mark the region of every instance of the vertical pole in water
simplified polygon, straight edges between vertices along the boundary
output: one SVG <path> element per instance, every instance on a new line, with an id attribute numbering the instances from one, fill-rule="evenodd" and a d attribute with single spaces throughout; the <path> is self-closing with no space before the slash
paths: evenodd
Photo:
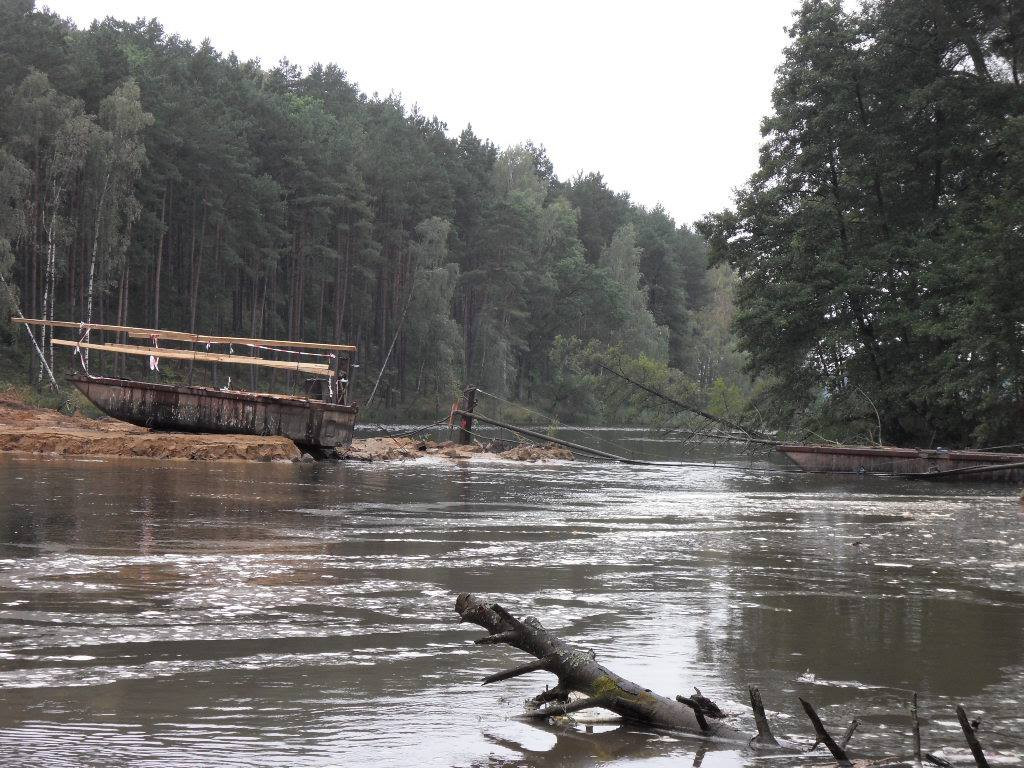
<path id="1" fill-rule="evenodd" d="M 459 428 L 456 440 L 457 444 L 464 445 L 468 445 L 472 443 L 472 437 L 471 432 L 473 424 L 473 419 L 472 414 L 476 404 L 477 387 L 473 386 L 465 388 L 460 406 L 460 410 L 466 412 L 460 416 Z"/>
<path id="2" fill-rule="evenodd" d="M 917 762 L 921 763 L 922 755 L 921 732 L 918 707 L 918 694 L 914 691 L 912 702 L 913 735 L 914 753 L 914 757 Z"/>

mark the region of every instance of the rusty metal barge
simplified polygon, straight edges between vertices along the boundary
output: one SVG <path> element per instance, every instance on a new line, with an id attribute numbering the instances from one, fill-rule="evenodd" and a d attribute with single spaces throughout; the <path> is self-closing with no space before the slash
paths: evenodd
<path id="1" fill-rule="evenodd" d="M 11 319 L 18 323 L 79 330 L 79 340 L 55 339 L 50 329 L 50 344 L 71 348 L 82 361 L 83 372 L 67 378 L 95 406 L 113 418 L 153 430 L 288 437 L 302 448 L 315 451 L 350 446 L 358 408 L 349 401 L 349 380 L 354 347 L 349 345 L 212 335 L 125 326 L 17 318 Z M 314 376 L 305 380 L 303 396 L 245 391 L 225 387 L 191 385 L 191 367 L 195 362 L 228 365 L 270 367 Z M 93 375 L 88 372 L 88 350 L 149 357 L 151 370 L 157 371 L 163 358 L 189 362 L 189 384 L 144 381 Z M 91 331 L 113 332 L 120 337 L 149 339 L 151 346 L 116 343 L 93 343 L 87 340 Z M 190 348 L 160 346 L 161 342 L 187 342 Z M 266 352 L 291 359 L 267 359 L 258 355 Z M 247 347 L 249 354 L 235 354 L 234 346 Z M 226 353 L 209 351 L 218 345 L 229 349 Z"/>
<path id="2" fill-rule="evenodd" d="M 67 378 L 80 392 L 103 412 L 113 418 L 151 429 L 203 433 L 277 435 L 288 437 L 302 448 L 326 449 L 351 445 L 357 407 L 295 396 L 248 392 L 207 387 L 172 385 L 103 377 L 75 375 Z"/>
<path id="3" fill-rule="evenodd" d="M 806 472 L 854 474 L 878 474 L 914 479 L 1024 482 L 1024 454 L 968 450 L 955 450 L 857 446 L 782 444 L 775 448 Z"/>

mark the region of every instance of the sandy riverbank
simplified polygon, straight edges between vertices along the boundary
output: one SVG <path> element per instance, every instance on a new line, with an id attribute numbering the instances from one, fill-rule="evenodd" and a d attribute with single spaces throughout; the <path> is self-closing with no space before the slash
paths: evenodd
<path id="1" fill-rule="evenodd" d="M 125 457 L 159 459 L 183 459 L 197 461 L 301 461 L 304 455 L 290 439 L 277 436 L 225 435 L 158 432 L 110 419 L 91 419 L 76 415 L 71 416 L 26 404 L 14 391 L 0 392 L 0 452 L 49 456 L 92 457 Z M 355 439 L 350 448 L 338 450 L 336 458 L 340 460 L 375 461 L 405 460 L 429 456 L 452 460 L 464 460 L 484 456 L 524 461 L 559 459 L 572 459 L 572 453 L 555 446 L 546 447 L 518 446 L 497 454 L 478 445 L 459 446 L 414 438 L 383 438 Z"/>
<path id="2" fill-rule="evenodd" d="M 273 436 L 267 437 L 236 435 L 202 435 L 154 431 L 110 419 L 95 420 L 76 415 L 68 416 L 53 410 L 26 405 L 14 392 L 1 392 L 0 397 L 0 451 L 25 454 L 83 457 L 129 457 L 207 461 L 298 461 L 302 454 L 290 439 Z"/>

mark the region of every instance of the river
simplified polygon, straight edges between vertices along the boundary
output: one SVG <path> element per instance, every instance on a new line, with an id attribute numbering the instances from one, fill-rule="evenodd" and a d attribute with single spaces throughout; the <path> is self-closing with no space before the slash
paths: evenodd
<path id="1" fill-rule="evenodd" d="M 981 743 L 1013 764 L 1024 755 L 1024 521 L 1014 487 L 951 485 L 764 471 L 769 465 L 637 467 L 591 462 L 527 464 L 483 460 L 459 465 L 431 459 L 389 464 L 229 464 L 180 462 L 43 460 L 6 456 L 0 467 L 0 764 L 23 766 L 351 765 L 356 766 L 779 766 L 731 747 L 705 752 L 699 741 L 611 722 L 535 725 L 515 719 L 523 700 L 553 681 L 542 673 L 481 687 L 481 677 L 528 660 L 512 648 L 472 644 L 483 630 L 455 621 L 454 599 L 461 590 L 485 595 L 596 652 L 606 666 L 668 696 L 698 688 L 728 710 L 743 710 L 749 685 L 759 685 L 777 733 L 812 740 L 796 697 L 809 698 L 837 736 L 854 715 L 863 722 L 850 747 L 875 755 L 910 749 L 910 691 L 920 691 L 926 748 L 956 760 L 967 756 L 952 709 L 959 701 L 982 720 Z"/>

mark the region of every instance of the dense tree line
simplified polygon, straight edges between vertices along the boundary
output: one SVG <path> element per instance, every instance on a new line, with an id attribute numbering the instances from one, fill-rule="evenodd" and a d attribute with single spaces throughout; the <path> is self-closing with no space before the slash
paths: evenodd
<path id="1" fill-rule="evenodd" d="M 284 62 L 270 69 L 167 34 L 156 21 L 105 21 L 82 30 L 26 0 L 1 0 L 0 5 L 0 269 L 27 315 L 263 337 L 350 342 L 360 347 L 356 394 L 365 398 L 383 365 L 381 404 L 396 411 L 435 413 L 468 381 L 511 400 L 559 405 L 564 418 L 595 418 L 602 406 L 559 401 L 568 377 L 586 356 L 627 353 L 623 365 L 653 366 L 700 398 L 720 379 L 739 380 L 739 360 L 728 333 L 731 282 L 726 271 L 707 272 L 704 240 L 660 209 L 646 210 L 609 188 L 597 172 L 560 181 L 543 149 L 530 143 L 502 149 L 466 128 L 458 135 L 395 97 L 367 97 L 333 63 L 303 70 Z M 53 358 L 45 331 L 38 338 Z"/>
<path id="2" fill-rule="evenodd" d="M 737 329 L 753 368 L 770 385 L 768 401 L 777 421 L 822 421 L 840 437 L 871 427 L 875 439 L 924 445 L 1001 444 L 1024 440 L 1024 91 L 1024 5 L 1018 0 L 874 0 L 854 8 L 837 0 L 806 1 L 797 15 L 773 95 L 774 111 L 764 122 L 760 168 L 739 193 L 735 208 L 706 218 L 699 227 L 711 242 L 714 257 L 738 272 Z"/>

